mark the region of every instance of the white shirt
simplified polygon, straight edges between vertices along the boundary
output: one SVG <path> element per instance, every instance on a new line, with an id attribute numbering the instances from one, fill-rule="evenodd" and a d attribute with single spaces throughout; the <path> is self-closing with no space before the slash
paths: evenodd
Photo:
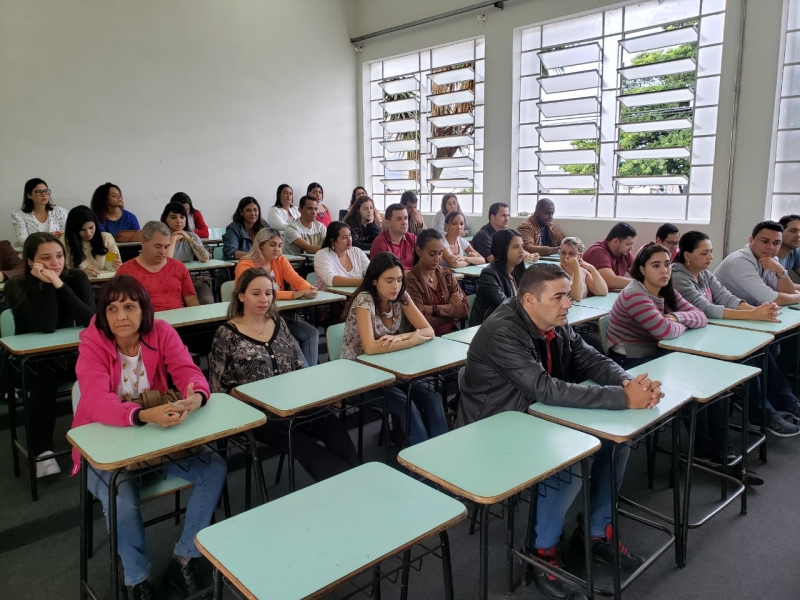
<path id="1" fill-rule="evenodd" d="M 12 218 L 18 243 L 23 245 L 27 237 L 33 233 L 40 232 L 47 232 L 52 233 L 65 231 L 66 222 L 68 211 L 65 207 L 53 206 L 53 210 L 48 212 L 48 218 L 43 224 L 37 219 L 33 213 L 26 213 L 19 209 L 12 212 Z"/>
<path id="2" fill-rule="evenodd" d="M 297 208 L 292 205 L 288 211 L 278 206 L 271 206 L 268 212 L 267 219 L 270 227 L 282 232 L 284 231 L 289 223 L 300 218 L 300 214 Z"/>
<path id="3" fill-rule="evenodd" d="M 317 284 L 317 288 L 321 291 L 325 291 L 328 287 L 332 286 L 334 277 L 363 278 L 369 265 L 369 260 L 364 251 L 356 247 L 351 247 L 346 253 L 351 262 L 353 267 L 351 271 L 347 271 L 336 253 L 329 248 L 324 248 L 315 254 L 314 259 L 314 268 Z"/>
<path id="4" fill-rule="evenodd" d="M 298 239 L 302 239 L 309 244 L 315 246 L 322 246 L 326 235 L 326 227 L 320 222 L 316 220 L 312 222 L 311 227 L 306 227 L 299 218 L 286 225 L 285 233 L 285 241 L 284 252 L 293 255 L 300 255 L 304 252 L 297 246 L 293 242 Z"/>
<path id="5" fill-rule="evenodd" d="M 134 357 L 130 357 L 125 355 L 120 352 L 121 366 L 122 374 L 118 391 L 118 395 L 121 399 L 125 394 L 129 394 L 131 398 L 136 398 L 140 396 L 142 392 L 149 389 L 149 383 L 140 348 L 138 355 Z"/>
<path id="6" fill-rule="evenodd" d="M 75 265 L 76 268 L 84 269 L 88 266 L 92 266 L 100 271 L 107 270 L 116 270 L 112 265 L 112 261 L 106 261 L 108 255 L 93 256 L 91 253 L 91 242 L 82 242 L 82 247 L 85 258 L 79 265 Z M 104 246 L 109 253 L 114 253 L 118 259 L 121 259 L 120 252 L 112 235 L 106 232 L 100 232 Z M 72 267 L 72 261 L 70 257 L 69 263 Z"/>

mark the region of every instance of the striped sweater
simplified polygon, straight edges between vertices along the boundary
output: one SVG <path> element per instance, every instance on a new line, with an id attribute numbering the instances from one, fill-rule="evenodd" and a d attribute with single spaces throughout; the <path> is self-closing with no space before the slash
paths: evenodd
<path id="1" fill-rule="evenodd" d="M 703 312 L 686 301 L 676 292 L 677 311 L 673 312 L 677 322 L 665 318 L 665 304 L 663 298 L 653 296 L 641 282 L 634 280 L 619 294 L 612 307 L 607 334 L 608 341 L 610 346 L 631 358 L 654 356 L 657 352 L 659 340 L 677 338 L 688 328 L 700 328 L 707 325 L 707 318 Z"/>

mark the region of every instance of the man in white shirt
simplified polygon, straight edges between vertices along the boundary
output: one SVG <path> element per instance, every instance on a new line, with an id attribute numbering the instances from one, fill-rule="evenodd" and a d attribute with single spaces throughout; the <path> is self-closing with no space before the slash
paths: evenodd
<path id="1" fill-rule="evenodd" d="M 300 218 L 293 221 L 286 226 L 285 233 L 285 244 L 284 249 L 285 253 L 293 255 L 300 255 L 304 253 L 314 254 L 321 249 L 326 235 L 326 228 L 322 223 L 316 220 L 318 201 L 310 196 L 303 196 L 299 202 Z"/>

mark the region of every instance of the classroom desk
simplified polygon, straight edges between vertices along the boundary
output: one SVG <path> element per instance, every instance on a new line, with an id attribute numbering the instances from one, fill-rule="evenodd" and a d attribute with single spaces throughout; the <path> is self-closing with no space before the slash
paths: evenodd
<path id="1" fill-rule="evenodd" d="M 447 529 L 467 517 L 464 504 L 381 463 L 368 463 L 211 526 L 198 533 L 196 540 L 198 547 L 214 566 L 214 599 L 222 600 L 223 577 L 246 598 L 281 599 L 319 598 L 353 577 L 373 569 L 373 581 L 351 593 L 372 588 L 374 598 L 380 598 L 380 580 L 402 570 L 402 584 L 406 595 L 412 547 L 430 537 L 439 535 L 444 575 L 444 596 L 450 600 L 454 597 Z M 381 574 L 380 563 L 401 552 L 404 565 Z"/>
<path id="2" fill-rule="evenodd" d="M 622 583 L 619 562 L 619 494 L 616 487 L 617 475 L 616 456 L 621 445 L 630 445 L 646 437 L 671 420 L 678 410 L 692 400 L 691 393 L 671 383 L 662 382 L 662 390 L 666 396 L 651 410 L 619 410 L 587 409 L 545 405 L 541 403 L 533 403 L 528 410 L 532 415 L 587 433 L 614 443 L 610 463 L 610 473 L 612 496 L 612 546 L 614 550 L 613 581 L 613 590 L 596 590 L 599 595 L 612 595 L 616 600 L 620 600 L 622 592 L 671 547 L 675 546 L 676 564 L 680 566 L 682 561 L 680 502 L 678 486 L 673 486 L 673 514 L 671 519 L 650 509 L 626 500 L 630 504 L 673 525 L 671 529 L 626 512 L 621 513 L 639 522 L 667 534 L 670 538 L 633 573 Z M 678 481 L 679 475 L 678 464 L 679 424 L 672 424 L 672 481 Z M 648 372 L 646 364 L 628 371 L 633 375 Z"/>
<path id="3" fill-rule="evenodd" d="M 255 475 L 257 491 L 262 502 L 266 502 L 266 485 L 251 430 L 263 424 L 267 419 L 262 412 L 227 395 L 215 393 L 211 395 L 205 407 L 190 414 L 184 423 L 177 427 L 163 428 L 151 423 L 141 427 L 115 427 L 97 423 L 88 424 L 70 430 L 67 434 L 67 439 L 81 454 L 80 486 L 82 523 L 81 530 L 81 563 L 80 567 L 81 597 L 87 590 L 96 598 L 88 583 L 88 548 L 85 529 L 91 524 L 84 521 L 91 516 L 87 509 L 90 500 L 87 486 L 89 465 L 98 470 L 113 471 L 109 483 L 109 540 L 111 563 L 111 589 L 114 598 L 119 599 L 119 573 L 117 555 L 117 525 L 116 510 L 117 479 L 127 466 L 146 460 L 152 460 L 180 450 L 206 444 L 243 432 L 248 437 Z"/>
<path id="4" fill-rule="evenodd" d="M 235 267 L 235 263 L 222 260 L 210 259 L 204 262 L 200 261 L 192 261 L 183 263 L 190 272 L 211 271 L 217 269 L 226 269 Z"/>
<path id="5" fill-rule="evenodd" d="M 679 338 L 659 341 L 659 347 L 664 349 L 735 362 L 746 362 L 762 356 L 761 370 L 762 390 L 767 390 L 767 374 L 768 366 L 767 347 L 774 341 L 775 337 L 767 333 L 713 325 L 698 329 L 687 329 Z M 767 462 L 766 433 L 766 404 L 761 400 L 761 431 L 757 440 L 748 446 L 748 453 L 758 446 L 761 462 Z"/>
<path id="6" fill-rule="evenodd" d="M 465 267 L 461 267 L 453 269 L 452 270 L 454 274 L 461 274 L 466 278 L 475 279 L 479 278 L 480 274 L 484 268 L 488 267 L 488 264 L 484 264 L 482 265 L 470 265 Z"/>
<path id="7" fill-rule="evenodd" d="M 346 301 L 347 297 L 340 295 L 325 291 L 321 291 L 313 298 L 307 298 L 287 300 L 277 300 L 276 305 L 279 312 L 283 311 L 300 309 Z"/>
<path id="8" fill-rule="evenodd" d="M 113 278 L 116 274 L 116 271 L 108 270 L 102 270 L 98 275 L 94 276 L 88 276 L 89 282 L 92 283 L 101 283 Z M 0 283 L 0 284 L 0 293 L 1 295 L 4 291 L 5 282 Z"/>
<path id="9" fill-rule="evenodd" d="M 478 504 L 480 515 L 479 586 L 478 597 L 482 600 L 488 598 L 488 528 L 491 505 L 508 499 L 508 590 L 513 591 L 513 561 L 515 556 L 522 556 L 514 551 L 514 505 L 516 495 L 529 488 L 533 496 L 538 493 L 536 485 L 554 474 L 580 463 L 582 473 L 589 473 L 588 457 L 600 448 L 600 442 L 595 437 L 518 412 L 509 410 L 475 422 L 401 451 L 397 462 L 455 495 Z M 583 485 L 583 529 L 589 531 L 589 485 Z M 585 555 L 588 567 L 587 588 L 591 596 L 592 589 L 590 536 L 585 536 Z"/>
<path id="10" fill-rule="evenodd" d="M 429 341 L 413 347 L 382 354 L 372 355 L 363 354 L 357 357 L 357 361 L 391 373 L 398 379 L 408 383 L 406 394 L 406 430 L 406 440 L 410 440 L 411 408 L 412 404 L 411 395 L 414 386 L 427 376 L 447 371 L 465 364 L 469 345 L 440 337 L 436 337 Z"/>
<path id="11" fill-rule="evenodd" d="M 229 302 L 220 302 L 211 304 L 194 306 L 156 312 L 155 314 L 156 318 L 164 320 L 174 328 L 226 321 Z"/>
<path id="12" fill-rule="evenodd" d="M 474 326 L 451 332 L 440 337 L 450 340 L 469 345 L 480 328 L 480 326 Z"/>
<path id="13" fill-rule="evenodd" d="M 288 444 L 289 474 L 291 491 L 295 490 L 295 474 L 292 435 L 293 430 L 297 425 L 307 421 L 300 413 L 316 408 L 327 407 L 349 397 L 389 385 L 395 381 L 395 377 L 387 372 L 349 360 L 334 360 L 314 366 L 286 373 L 236 387 L 232 392 L 233 396 L 269 412 L 277 418 L 289 419 Z"/>
<path id="14" fill-rule="evenodd" d="M 607 296 L 592 296 L 575 302 L 574 304 L 585 307 L 601 309 L 608 311 L 612 309 L 614 303 L 619 294 L 618 292 L 609 292 Z"/>
<path id="15" fill-rule="evenodd" d="M 357 286 L 328 286 L 327 291 L 337 294 L 343 295 L 349 297 L 355 293 Z"/>

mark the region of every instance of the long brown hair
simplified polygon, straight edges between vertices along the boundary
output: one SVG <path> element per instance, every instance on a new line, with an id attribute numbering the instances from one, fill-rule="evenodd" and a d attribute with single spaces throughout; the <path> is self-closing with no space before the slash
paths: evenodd
<path id="1" fill-rule="evenodd" d="M 265 316 L 273 319 L 277 324 L 278 315 L 276 291 L 274 281 L 261 267 L 253 267 L 244 271 L 236 281 L 230 300 L 227 316 L 228 320 L 243 316 L 244 306 L 239 298 L 239 294 L 245 293 L 250 284 L 255 279 L 261 277 L 267 278 L 272 284 L 273 300 Z"/>

